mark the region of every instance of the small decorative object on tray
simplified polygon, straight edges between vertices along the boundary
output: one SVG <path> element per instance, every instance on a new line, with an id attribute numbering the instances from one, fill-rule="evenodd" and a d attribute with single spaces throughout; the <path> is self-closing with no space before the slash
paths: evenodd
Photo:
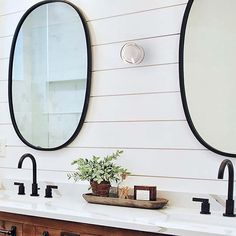
<path id="1" fill-rule="evenodd" d="M 118 198 L 128 199 L 129 197 L 129 187 L 125 186 L 126 187 L 119 187 L 117 188 L 118 192 Z"/>
<path id="2" fill-rule="evenodd" d="M 134 199 L 137 200 L 144 200 L 155 201 L 156 199 L 156 186 L 134 186 Z M 145 193 L 146 192 L 148 194 L 147 199 L 144 199 L 140 197 L 138 193 L 140 192 L 141 193 L 140 195 L 143 193 L 141 192 Z"/>

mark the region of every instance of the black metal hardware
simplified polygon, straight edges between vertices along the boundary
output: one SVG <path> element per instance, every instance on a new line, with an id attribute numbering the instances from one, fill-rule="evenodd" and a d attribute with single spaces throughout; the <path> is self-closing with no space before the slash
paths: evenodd
<path id="1" fill-rule="evenodd" d="M 211 214 L 210 212 L 210 208 L 209 199 L 201 198 L 194 198 L 191 200 L 198 202 L 202 202 L 201 207 L 200 215 L 201 214 Z"/>
<path id="2" fill-rule="evenodd" d="M 22 169 L 22 164 L 25 159 L 26 157 L 27 159 L 27 157 L 31 159 L 33 168 L 32 170 L 33 172 L 33 177 L 32 188 L 32 192 L 30 196 L 39 196 L 38 191 L 39 187 L 38 189 L 37 178 L 37 166 L 36 161 L 33 155 L 29 153 L 27 153 L 23 155 L 22 156 L 19 161 L 18 164 L 18 168 Z"/>
<path id="3" fill-rule="evenodd" d="M 25 195 L 25 188 L 24 183 L 16 182 L 14 182 L 14 185 L 18 185 L 19 186 L 18 191 L 18 195 Z"/>
<path id="4" fill-rule="evenodd" d="M 32 196 L 39 196 L 38 191 L 40 188 L 39 188 L 37 183 L 33 183 L 32 186 L 32 194 L 29 195 Z"/>
<path id="5" fill-rule="evenodd" d="M 12 236 L 16 236 L 16 226 L 12 226 L 11 229 L 11 230 L 0 229 L 0 234 L 3 234 Z"/>
<path id="6" fill-rule="evenodd" d="M 234 202 L 233 198 L 234 184 L 234 168 L 233 164 L 230 160 L 226 159 L 224 160 L 223 160 L 219 168 L 218 175 L 218 179 L 223 179 L 223 177 L 226 166 L 228 167 L 229 176 L 228 179 L 228 194 L 226 202 L 226 209 L 224 214 L 222 215 L 225 216 L 230 217 L 234 217 L 236 216 L 234 213 Z"/>
<path id="7" fill-rule="evenodd" d="M 44 231 L 42 235 L 43 236 L 49 236 L 49 232 L 48 231 Z"/>
<path id="8" fill-rule="evenodd" d="M 58 186 L 54 185 L 47 185 L 45 191 L 45 198 L 52 198 L 52 189 L 58 189 Z"/>
<path id="9" fill-rule="evenodd" d="M 80 234 L 76 234 L 67 232 L 61 232 L 60 236 L 80 236 Z"/>

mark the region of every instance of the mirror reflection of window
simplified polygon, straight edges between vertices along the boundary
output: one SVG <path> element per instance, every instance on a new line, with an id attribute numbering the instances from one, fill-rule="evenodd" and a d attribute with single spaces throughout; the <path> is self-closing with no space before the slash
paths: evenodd
<path id="1" fill-rule="evenodd" d="M 12 89 L 14 117 L 18 128 L 23 138 L 35 147 L 50 148 L 54 148 L 61 145 L 71 138 L 79 124 L 84 107 L 87 86 L 88 68 L 87 40 L 83 24 L 77 11 L 69 4 L 58 2 L 41 5 L 31 11 L 25 19 L 21 27 L 16 40 L 12 71 Z"/>

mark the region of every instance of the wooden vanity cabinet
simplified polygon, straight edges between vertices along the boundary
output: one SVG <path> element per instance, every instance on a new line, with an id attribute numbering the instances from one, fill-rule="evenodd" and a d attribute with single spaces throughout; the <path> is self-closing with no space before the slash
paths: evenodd
<path id="1" fill-rule="evenodd" d="M 17 227 L 16 236 L 158 236 L 162 235 L 162 234 L 137 231 L 133 230 L 129 230 L 117 228 L 88 224 L 72 222 L 59 220 L 50 219 L 38 217 L 29 216 L 4 212 L 0 212 L 0 225 L 1 229 L 11 229 L 12 225 Z"/>

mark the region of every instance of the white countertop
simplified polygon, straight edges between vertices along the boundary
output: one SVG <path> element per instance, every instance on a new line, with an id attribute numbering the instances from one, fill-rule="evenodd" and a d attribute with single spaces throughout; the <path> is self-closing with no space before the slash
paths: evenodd
<path id="1" fill-rule="evenodd" d="M 132 208 L 101 205 L 92 204 L 88 203 L 82 198 L 81 194 L 72 194 L 64 196 L 59 194 L 54 193 L 54 198 L 50 199 L 44 198 L 42 193 L 40 197 L 30 197 L 29 194 L 25 195 L 17 195 L 16 191 L 12 191 L 0 190 L 0 211 L 12 213 L 42 217 L 77 222 L 91 224 L 108 226 L 149 232 L 187 236 L 198 235 L 204 236 L 211 235 L 219 235 L 236 236 L 236 217 L 234 218 L 223 217 L 221 212 L 214 212 L 210 215 L 203 215 L 199 214 L 200 204 L 198 209 L 187 208 L 170 206 L 164 209 L 158 210 L 149 210 Z"/>

